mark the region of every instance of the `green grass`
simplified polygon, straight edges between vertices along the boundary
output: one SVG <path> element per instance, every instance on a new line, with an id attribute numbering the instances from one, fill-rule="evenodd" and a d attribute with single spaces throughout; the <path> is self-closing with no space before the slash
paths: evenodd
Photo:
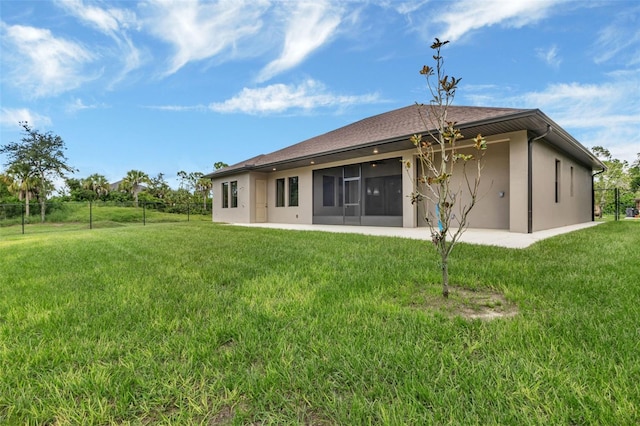
<path id="1" fill-rule="evenodd" d="M 502 292 L 520 308 L 517 317 L 490 321 L 466 320 L 423 309 L 426 299 L 440 294 L 436 256 L 423 241 L 353 235 L 233 227 L 208 223 L 183 223 L 5 236 L 0 241 L 0 423 L 11 424 L 480 424 L 640 424 L 640 222 L 612 222 L 540 242 L 523 251 L 461 244 L 452 255 L 451 281 L 469 288 L 491 288 Z"/>
<path id="2" fill-rule="evenodd" d="M 94 228 L 106 228 L 110 227 L 135 226 L 154 223 L 181 222 L 211 222 L 211 214 L 182 214 L 162 212 L 152 208 L 111 206 L 98 203 L 94 203 L 91 208 L 88 202 L 82 203 L 60 203 L 45 216 L 45 223 L 40 223 L 40 208 L 32 208 L 31 215 L 25 219 L 24 234 L 55 232 Z M 22 217 L 0 220 L 0 239 L 4 236 L 22 234 Z"/>

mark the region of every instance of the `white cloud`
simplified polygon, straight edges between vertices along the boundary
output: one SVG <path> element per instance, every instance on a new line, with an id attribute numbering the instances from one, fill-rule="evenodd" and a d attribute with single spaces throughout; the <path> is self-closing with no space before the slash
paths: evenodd
<path id="1" fill-rule="evenodd" d="M 546 17 L 558 0 L 522 0 L 516 1 L 494 0 L 465 0 L 453 3 L 446 2 L 444 11 L 438 14 L 432 21 L 445 24 L 445 28 L 440 37 L 441 39 L 453 41 L 462 38 L 465 34 L 478 29 L 499 24 L 511 28 L 519 28 L 537 22 Z"/>
<path id="2" fill-rule="evenodd" d="M 178 105 L 160 105 L 158 106 L 146 106 L 145 108 L 164 111 L 179 112 L 202 111 L 206 111 L 207 107 L 203 105 L 186 106 Z"/>
<path id="3" fill-rule="evenodd" d="M 2 23 L 0 28 L 6 49 L 3 53 L 6 61 L 11 67 L 10 75 L 4 77 L 13 85 L 27 92 L 29 96 L 35 98 L 59 94 L 77 88 L 85 82 L 94 78 L 83 71 L 84 65 L 95 60 L 95 55 L 79 44 L 62 38 L 57 38 L 49 30 L 27 26 L 17 25 L 9 26 Z"/>
<path id="4" fill-rule="evenodd" d="M 640 13 L 640 7 L 628 9 L 616 16 L 614 20 L 598 32 L 598 37 L 594 44 L 595 54 L 594 63 L 601 64 L 616 59 L 621 63 L 631 66 L 640 65 L 640 32 L 638 29 L 638 20 Z"/>
<path id="5" fill-rule="evenodd" d="M 317 1 L 312 2 L 302 1 L 293 3 L 294 9 L 286 12 L 288 17 L 284 40 L 284 45 L 280 57 L 269 63 L 259 74 L 258 81 L 263 82 L 282 72 L 298 65 L 309 55 L 328 41 L 340 24 L 342 11 L 329 3 Z"/>
<path id="6" fill-rule="evenodd" d="M 55 4 L 104 33 L 109 34 L 114 34 L 118 32 L 123 28 L 134 27 L 138 24 L 135 13 L 130 10 L 113 8 L 103 9 L 93 5 L 85 5 L 83 0 L 65 0 L 63 1 L 57 0 Z"/>
<path id="7" fill-rule="evenodd" d="M 568 131 L 586 147 L 598 145 L 607 147 L 614 155 L 623 160 L 632 160 L 636 152 L 640 151 L 640 99 L 636 96 L 639 82 L 638 77 L 625 80 L 618 79 L 600 84 L 582 84 L 576 83 L 551 85 L 542 92 L 534 92 L 523 95 L 525 102 L 542 110 L 551 118 Z"/>
<path id="8" fill-rule="evenodd" d="M 564 83 L 551 85 L 541 92 L 533 92 L 523 95 L 523 99 L 527 104 L 545 111 L 553 118 L 564 126 L 575 128 L 591 128 L 606 127 L 612 129 L 620 129 L 627 126 L 640 126 L 640 101 L 633 99 L 633 91 L 637 86 L 637 81 L 617 81 L 598 84 Z"/>
<path id="9" fill-rule="evenodd" d="M 554 45 L 547 49 L 541 49 L 543 48 L 536 49 L 536 56 L 544 62 L 553 68 L 557 69 L 562 61 L 562 59 L 558 57 L 558 49 L 556 45 Z"/>
<path id="10" fill-rule="evenodd" d="M 0 108 L 0 126 L 19 129 L 19 122 L 27 121 L 32 127 L 47 126 L 51 124 L 51 120 L 50 118 L 33 112 L 26 108 Z"/>
<path id="11" fill-rule="evenodd" d="M 227 51 L 233 51 L 237 43 L 242 40 L 258 33 L 262 25 L 261 18 L 263 12 L 268 8 L 269 4 L 263 0 L 244 1 L 238 0 L 229 0 L 212 3 L 208 2 L 188 1 L 153 0 L 142 6 L 147 14 L 144 20 L 144 27 L 154 36 L 172 45 L 176 50 L 164 75 L 172 75 L 188 63 L 213 57 Z"/>
<path id="12" fill-rule="evenodd" d="M 405 15 L 409 15 L 414 12 L 420 10 L 424 5 L 428 3 L 428 0 L 421 1 L 399 2 L 391 2 L 386 5 L 393 8 L 400 14 Z"/>
<path id="13" fill-rule="evenodd" d="M 75 98 L 73 101 L 66 106 L 66 111 L 73 114 L 79 111 L 86 110 L 102 108 L 106 108 L 108 106 L 102 103 L 96 104 L 86 104 L 83 100 L 79 98 Z"/>
<path id="14" fill-rule="evenodd" d="M 608 149 L 614 158 L 623 161 L 627 161 L 630 165 L 634 162 L 640 152 L 640 136 L 635 135 L 628 129 L 622 129 L 617 138 L 612 138 L 611 131 L 605 127 L 600 129 L 580 130 L 572 130 L 571 133 L 577 139 L 586 147 L 590 149 L 596 146 L 602 146 Z"/>
<path id="15" fill-rule="evenodd" d="M 252 114 L 280 113 L 292 109 L 310 110 L 315 108 L 330 107 L 342 107 L 357 104 L 380 102 L 379 94 L 370 94 L 357 96 L 339 95 L 328 93 L 324 85 L 312 79 L 309 79 L 298 85 L 275 84 L 266 87 L 253 89 L 245 88 L 236 96 L 221 103 L 213 103 L 209 105 L 210 109 L 216 112 L 227 113 L 233 113 L 238 112 Z"/>
<path id="16" fill-rule="evenodd" d="M 121 60 L 124 65 L 115 79 L 115 82 L 122 80 L 129 72 L 139 67 L 142 63 L 142 56 L 140 52 L 134 45 L 129 35 L 127 34 L 126 29 L 138 27 L 137 17 L 133 11 L 126 9 L 111 8 L 103 9 L 93 5 L 85 5 L 82 0 L 66 0 L 62 1 L 58 0 L 57 5 L 83 22 L 112 38 L 117 44 L 119 51 L 115 56 Z"/>
<path id="17" fill-rule="evenodd" d="M 604 76 L 602 83 L 594 84 L 576 83 L 578 82 L 549 84 L 544 90 L 521 93 L 514 89 L 494 86 L 482 86 L 464 87 L 470 91 L 472 95 L 465 95 L 465 99 L 471 99 L 473 104 L 487 106 L 508 106 L 516 108 L 539 109 L 561 126 L 585 146 L 589 148 L 596 145 L 606 146 L 618 159 L 632 161 L 640 148 L 640 98 L 637 93 L 640 86 L 640 70 L 614 72 Z"/>

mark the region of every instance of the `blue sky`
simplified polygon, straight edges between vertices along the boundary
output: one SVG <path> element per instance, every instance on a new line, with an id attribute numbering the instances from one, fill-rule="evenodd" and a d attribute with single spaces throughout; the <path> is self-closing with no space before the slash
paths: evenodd
<path id="1" fill-rule="evenodd" d="M 417 72 L 425 65 L 433 65 L 429 46 L 435 37 L 452 41 L 443 51 L 448 74 L 463 78 L 454 104 L 540 109 L 587 147 L 603 145 L 617 158 L 632 162 L 640 150 L 640 3 L 636 1 L 474 0 L 446 1 L 270 1 L 266 0 L 194 1 L 56 1 L 0 0 L 1 55 L 0 60 L 0 143 L 20 140 L 19 121 L 26 120 L 39 130 L 59 134 L 66 143 L 69 164 L 78 169 L 77 178 L 99 173 L 116 182 L 133 168 L 154 176 L 161 172 L 174 188 L 178 170 L 210 172 L 217 160 L 231 164 L 263 153 L 267 153 L 376 114 L 429 99 L 424 78 Z"/>

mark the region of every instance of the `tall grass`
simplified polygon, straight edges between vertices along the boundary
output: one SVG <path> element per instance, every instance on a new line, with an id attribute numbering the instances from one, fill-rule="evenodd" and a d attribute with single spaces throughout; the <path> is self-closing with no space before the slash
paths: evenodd
<path id="1" fill-rule="evenodd" d="M 609 223 L 541 242 L 523 251 L 461 244 L 452 256 L 452 281 L 469 288 L 489 287 L 501 291 L 520 308 L 517 317 L 490 321 L 451 319 L 441 313 L 422 309 L 424 298 L 440 293 L 437 259 L 425 242 L 392 238 L 232 227 L 205 223 L 181 223 L 6 237 L 0 244 L 0 424 L 106 424 L 110 423 L 299 424 L 638 424 L 640 413 L 640 265 L 637 248 L 640 243 L 640 223 Z"/>

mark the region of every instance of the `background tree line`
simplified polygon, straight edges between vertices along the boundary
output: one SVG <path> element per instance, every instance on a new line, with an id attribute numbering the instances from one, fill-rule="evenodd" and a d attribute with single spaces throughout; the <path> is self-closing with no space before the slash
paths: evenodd
<path id="1" fill-rule="evenodd" d="M 636 199 L 640 198 L 640 152 L 638 153 L 635 161 L 630 164 L 626 161 L 622 161 L 613 157 L 609 150 L 601 146 L 593 146 L 592 151 L 603 163 L 608 169 L 604 172 L 596 175 L 594 179 L 595 201 L 595 209 L 598 216 L 602 217 L 603 214 L 613 214 L 615 211 L 614 189 L 620 189 L 620 205 L 622 216 L 625 212 L 625 208 L 634 207 Z"/>
<path id="2" fill-rule="evenodd" d="M 147 173 L 139 170 L 131 170 L 120 180 L 111 184 L 102 174 L 93 174 L 85 178 L 65 178 L 65 187 L 57 198 L 62 201 L 95 201 L 129 203 L 137 207 L 141 202 L 161 204 L 168 206 L 186 205 L 190 204 L 192 210 L 210 211 L 211 195 L 211 180 L 203 178 L 204 174 L 200 172 L 191 172 L 179 171 L 177 174 L 180 180 L 179 188 L 175 189 L 171 188 L 162 172 L 150 177 Z"/>
<path id="3" fill-rule="evenodd" d="M 65 155 L 66 147 L 62 138 L 49 132 L 43 133 L 33 128 L 26 122 L 20 122 L 23 132 L 23 137 L 20 142 L 11 142 L 0 147 L 0 154 L 4 154 L 7 158 L 0 176 L 0 204 L 24 203 L 26 216 L 30 216 L 33 202 L 40 206 L 41 221 L 44 221 L 47 202 L 68 202 L 95 201 L 124 203 L 137 207 L 140 202 L 161 205 L 169 211 L 181 213 L 186 212 L 188 208 L 195 213 L 208 211 L 211 201 L 211 180 L 203 178 L 204 173 L 179 171 L 177 174 L 180 180 L 178 189 L 171 188 L 162 172 L 152 177 L 140 170 L 131 170 L 118 182 L 109 182 L 105 176 L 97 173 L 92 174 L 84 178 L 69 177 L 78 171 L 70 166 Z M 65 184 L 63 188 L 55 188 L 53 182 L 57 179 L 62 179 Z M 222 162 L 216 162 L 213 168 L 218 169 L 228 165 Z"/>

